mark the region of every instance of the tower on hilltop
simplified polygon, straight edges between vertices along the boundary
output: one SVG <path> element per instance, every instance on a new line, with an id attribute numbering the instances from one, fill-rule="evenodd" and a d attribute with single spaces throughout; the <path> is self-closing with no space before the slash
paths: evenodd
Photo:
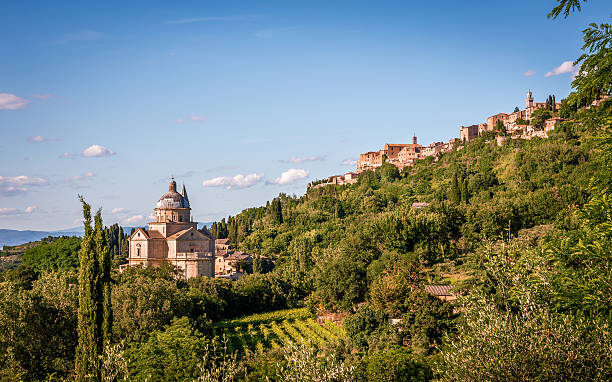
<path id="1" fill-rule="evenodd" d="M 533 106 L 534 100 L 533 96 L 531 91 L 529 90 L 527 93 L 526 99 L 525 100 L 526 104 L 526 108 L 529 108 Z"/>
<path id="2" fill-rule="evenodd" d="M 412 142 L 413 145 L 416 145 L 417 143 L 417 136 L 415 135 L 413 135 Z"/>

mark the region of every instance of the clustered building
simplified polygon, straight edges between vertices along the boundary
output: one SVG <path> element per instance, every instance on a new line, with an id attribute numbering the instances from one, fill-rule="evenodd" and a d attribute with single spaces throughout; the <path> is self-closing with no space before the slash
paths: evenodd
<path id="1" fill-rule="evenodd" d="M 462 143 L 471 141 L 486 132 L 494 130 L 498 120 L 502 122 L 506 131 L 512 133 L 511 138 L 517 138 L 530 139 L 534 137 L 546 138 L 549 131 L 553 130 L 558 123 L 562 122 L 563 118 L 555 117 L 545 120 L 544 130 L 536 130 L 530 125 L 518 123 L 531 120 L 533 113 L 537 110 L 548 106 L 547 102 L 534 102 L 533 93 L 528 91 L 525 101 L 525 109 L 516 111 L 509 114 L 501 113 L 488 117 L 486 123 L 482 123 L 460 127 L 460 138 L 454 138 L 446 142 L 436 142 L 423 146 L 417 143 L 417 137 L 413 136 L 412 143 L 404 144 L 393 144 L 387 143 L 382 150 L 366 152 L 360 155 L 355 172 L 350 172 L 343 175 L 334 175 L 322 182 L 315 184 L 308 184 L 309 189 L 331 185 L 340 185 L 356 183 L 361 172 L 378 168 L 385 162 L 395 165 L 400 170 L 408 166 L 412 166 L 415 160 L 430 157 L 436 157 L 443 153 L 451 151 L 456 147 L 460 148 Z M 554 103 L 555 112 L 560 109 L 560 103 Z M 499 136 L 497 142 L 501 143 L 505 138 Z"/>
<path id="2" fill-rule="evenodd" d="M 511 138 L 518 139 L 516 138 L 529 139 L 536 137 L 546 138 L 548 132 L 554 129 L 556 125 L 565 119 L 558 117 L 549 118 L 545 121 L 543 130 L 537 130 L 526 122 L 532 119 L 533 113 L 537 110 L 550 106 L 545 102 L 534 102 L 533 94 L 530 90 L 526 95 L 525 104 L 525 109 L 515 111 L 511 113 L 501 113 L 493 115 L 487 118 L 487 123 L 482 123 L 477 125 L 463 126 L 460 127 L 460 138 L 468 142 L 488 131 L 493 131 L 498 123 L 502 123 L 506 132 L 511 134 Z M 553 106 L 554 111 L 560 110 L 561 103 L 556 102 Z M 505 138 L 500 138 L 497 142 L 501 142 Z"/>
<path id="3" fill-rule="evenodd" d="M 238 251 L 234 250 L 228 239 L 216 239 L 215 244 L 216 255 L 215 260 L 215 277 L 226 277 L 234 280 L 243 274 L 242 264 L 247 263 L 252 265 L 253 261 L 252 255 L 242 251 Z"/>

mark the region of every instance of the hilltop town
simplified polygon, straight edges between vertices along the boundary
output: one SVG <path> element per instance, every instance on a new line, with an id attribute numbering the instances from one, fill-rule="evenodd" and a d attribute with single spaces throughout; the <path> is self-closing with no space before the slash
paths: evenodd
<path id="1" fill-rule="evenodd" d="M 417 137 L 413 136 L 412 143 L 386 143 L 383 149 L 361 153 L 354 172 L 349 172 L 342 175 L 334 175 L 322 180 L 316 181 L 308 184 L 307 188 L 316 188 L 331 185 L 338 185 L 353 184 L 357 182 L 360 173 L 378 168 L 385 162 L 396 166 L 400 171 L 407 167 L 412 166 L 416 160 L 432 157 L 436 158 L 440 155 L 455 149 L 459 150 L 466 144 L 478 137 L 488 133 L 495 137 L 496 142 L 499 146 L 507 139 L 518 139 L 547 138 L 549 132 L 566 119 L 559 117 L 561 103 L 555 101 L 555 96 L 549 96 L 545 102 L 534 102 L 533 92 L 528 91 L 525 100 L 525 108 L 521 110 L 517 107 L 510 113 L 499 113 L 488 117 L 486 122 L 459 127 L 460 138 L 453 138 L 446 142 L 433 142 L 426 146 L 420 145 L 417 141 Z M 593 101 L 592 106 L 597 106 L 609 98 L 609 96 L 605 96 L 599 100 Z"/>

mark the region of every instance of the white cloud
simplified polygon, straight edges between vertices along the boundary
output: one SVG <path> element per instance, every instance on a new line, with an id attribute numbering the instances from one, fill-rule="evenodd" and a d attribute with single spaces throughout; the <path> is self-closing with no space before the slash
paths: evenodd
<path id="1" fill-rule="evenodd" d="M 111 150 L 103 146 L 99 145 L 91 145 L 91 146 L 85 149 L 82 154 L 85 157 L 106 157 L 111 156 L 116 154 Z"/>
<path id="2" fill-rule="evenodd" d="M 96 174 L 90 171 L 83 174 L 75 176 L 72 177 L 72 180 L 76 181 L 90 179 L 96 176 Z"/>
<path id="3" fill-rule="evenodd" d="M 528 76 L 532 76 L 536 74 L 536 70 L 530 69 L 523 73 L 523 76 L 530 77 Z"/>
<path id="4" fill-rule="evenodd" d="M 42 186 L 50 184 L 46 179 L 43 178 L 23 176 L 10 177 L 6 177 L 0 176 L 0 195 L 9 196 L 17 195 L 29 191 L 28 187 L 33 186 Z"/>
<path id="5" fill-rule="evenodd" d="M 317 161 L 324 161 L 326 157 L 322 156 L 312 156 L 308 157 L 291 157 L 290 159 L 286 160 L 281 160 L 281 162 L 286 163 L 291 163 L 298 164 L 306 162 Z"/>
<path id="6" fill-rule="evenodd" d="M 230 176 L 224 176 L 211 179 L 203 181 L 202 184 L 203 187 L 224 187 L 229 190 L 233 188 L 247 188 L 252 186 L 258 183 L 263 180 L 264 174 L 259 174 L 254 173 L 245 175 L 242 174 L 238 174 L 232 177 Z"/>
<path id="7" fill-rule="evenodd" d="M 299 180 L 306 178 L 309 174 L 309 171 L 302 169 L 290 169 L 280 174 L 282 175 L 269 183 L 273 184 L 284 185 L 292 184 Z"/>
<path id="8" fill-rule="evenodd" d="M 135 215 L 130 217 L 123 220 L 123 224 L 137 224 L 143 222 L 144 222 L 144 216 L 141 214 L 137 215 Z"/>
<path id="9" fill-rule="evenodd" d="M 562 64 L 555 68 L 553 70 L 546 73 L 545 76 L 546 77 L 554 76 L 562 74 L 571 73 L 574 75 L 579 71 L 579 67 L 574 65 L 572 61 L 564 61 Z"/>
<path id="10" fill-rule="evenodd" d="M 16 110 L 25 108 L 30 102 L 30 101 L 12 94 L 6 93 L 0 93 L 0 110 Z"/>
<path id="11" fill-rule="evenodd" d="M 190 118 L 191 121 L 204 121 L 205 119 L 205 117 L 204 116 L 192 115 Z"/>
<path id="12" fill-rule="evenodd" d="M 341 162 L 342 165 L 350 165 L 352 166 L 357 165 L 357 160 L 351 159 L 346 159 Z"/>
<path id="13" fill-rule="evenodd" d="M 38 211 L 38 207 L 34 206 L 28 206 L 28 207 L 23 210 L 22 210 L 15 208 L 0 208 L 0 216 L 8 216 L 19 215 L 30 214 L 35 212 Z"/>
<path id="14" fill-rule="evenodd" d="M 117 207 L 118 208 L 113 208 L 111 211 L 112 214 L 116 214 L 121 213 L 125 211 L 125 208 L 121 208 Z"/>
<path id="15" fill-rule="evenodd" d="M 38 207 L 34 206 L 28 206 L 24 211 L 24 212 L 29 214 L 38 211 Z"/>
<path id="16" fill-rule="evenodd" d="M 215 16 L 203 17 L 187 18 L 172 20 L 165 21 L 165 23 L 170 25 L 175 24 L 186 24 L 200 22 L 223 21 L 228 21 L 243 20 L 249 18 L 249 16 L 239 15 L 235 16 Z"/>

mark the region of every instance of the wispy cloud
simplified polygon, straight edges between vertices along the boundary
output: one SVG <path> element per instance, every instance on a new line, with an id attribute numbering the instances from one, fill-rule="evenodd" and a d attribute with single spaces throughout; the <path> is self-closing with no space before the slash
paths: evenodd
<path id="1" fill-rule="evenodd" d="M 185 178 L 189 178 L 193 176 L 199 172 L 194 170 L 193 170 L 189 170 L 181 173 L 172 173 L 168 175 L 168 177 L 161 178 L 154 182 L 157 184 L 158 183 L 163 183 L 168 184 L 169 181 L 171 176 L 178 180 Z"/>
<path id="2" fill-rule="evenodd" d="M 100 145 L 94 144 L 85 149 L 81 154 L 85 157 L 106 157 L 114 155 L 116 153 L 106 147 Z"/>
<path id="3" fill-rule="evenodd" d="M 550 71 L 545 74 L 545 77 L 549 77 L 564 74 L 571 73 L 574 75 L 578 72 L 580 67 L 573 64 L 573 61 L 564 61 L 562 64 Z"/>
<path id="4" fill-rule="evenodd" d="M 7 93 L 0 93 L 0 110 L 16 110 L 25 108 L 30 102 L 29 100 L 19 97 L 13 94 Z"/>
<path id="5" fill-rule="evenodd" d="M 256 143 L 262 143 L 271 141 L 271 139 L 262 137 L 257 137 L 253 138 L 249 138 L 243 139 L 243 143 L 251 144 Z"/>
<path id="6" fill-rule="evenodd" d="M 23 175 L 22 176 L 10 177 L 6 177 L 0 176 L 0 195 L 7 196 L 13 196 L 25 193 L 29 191 L 31 186 L 45 186 L 49 184 L 48 180 L 38 177 L 30 177 Z"/>
<path id="7" fill-rule="evenodd" d="M 206 120 L 207 119 L 203 116 L 199 115 L 192 115 L 190 116 L 185 118 L 181 117 L 176 119 L 175 122 L 176 123 L 183 123 L 191 121 L 192 122 L 201 122 Z"/>
<path id="8" fill-rule="evenodd" d="M 53 98 L 54 98 L 54 96 L 50 94 L 46 93 L 34 93 L 36 94 L 31 94 L 31 96 L 37 99 L 42 100 L 47 100 Z"/>
<path id="9" fill-rule="evenodd" d="M 298 29 L 294 27 L 282 27 L 280 28 L 269 28 L 258 30 L 254 32 L 254 36 L 260 38 L 272 38 L 276 36 L 285 34 L 286 33 Z"/>
<path id="10" fill-rule="evenodd" d="M 353 166 L 357 164 L 358 161 L 353 159 L 346 159 L 341 162 L 341 165 L 349 165 Z"/>
<path id="11" fill-rule="evenodd" d="M 100 39 L 106 36 L 96 31 L 92 30 L 82 30 L 71 33 L 67 34 L 58 39 L 57 42 L 59 44 L 65 44 L 73 42 L 84 41 L 91 41 Z"/>
<path id="12" fill-rule="evenodd" d="M 206 173 L 210 173 L 220 171 L 224 171 L 235 170 L 239 168 L 239 166 L 233 165 L 221 165 L 216 167 L 215 167 L 205 170 Z"/>
<path id="13" fill-rule="evenodd" d="M 59 138 L 48 137 L 44 137 L 39 135 L 37 136 L 31 136 L 27 138 L 28 143 L 29 142 L 38 143 L 50 141 L 57 141 L 58 139 Z"/>
<path id="14" fill-rule="evenodd" d="M 126 211 L 125 208 L 117 207 L 118 208 L 113 208 L 111 211 L 112 214 L 117 214 L 122 213 Z"/>
<path id="15" fill-rule="evenodd" d="M 536 70 L 530 69 L 523 73 L 523 76 L 527 77 L 532 76 L 536 74 Z"/>
<path id="16" fill-rule="evenodd" d="M 283 163 L 287 163 L 300 164 L 306 162 L 319 161 L 323 161 L 327 158 L 324 156 L 311 156 L 307 157 L 291 157 L 290 159 L 286 160 L 281 160 L 279 161 Z"/>
<path id="17" fill-rule="evenodd" d="M 253 173 L 245 175 L 241 174 L 238 174 L 234 176 L 223 176 L 203 181 L 202 184 L 203 187 L 223 187 L 228 190 L 236 188 L 246 188 L 251 187 L 263 180 L 264 174 L 260 173 Z"/>
<path id="18" fill-rule="evenodd" d="M 95 177 L 96 175 L 96 174 L 90 171 L 79 175 L 74 176 L 71 178 L 73 181 L 77 181 L 90 179 Z"/>
<path id="19" fill-rule="evenodd" d="M 267 182 L 270 184 L 285 185 L 292 184 L 299 180 L 306 178 L 309 174 L 309 171 L 302 169 L 289 169 L 281 174 L 281 176 L 272 181 Z"/>
<path id="20" fill-rule="evenodd" d="M 29 206 L 23 210 L 15 208 L 0 208 L 0 216 L 9 216 L 20 215 L 31 214 L 38 211 L 38 207 L 36 206 Z"/>
<path id="21" fill-rule="evenodd" d="M 172 25 L 175 24 L 186 24 L 203 22 L 226 21 L 235 21 L 244 20 L 248 19 L 252 17 L 252 15 L 234 15 L 232 16 L 214 16 L 200 17 L 186 18 L 170 20 L 165 21 L 164 24 Z"/>

